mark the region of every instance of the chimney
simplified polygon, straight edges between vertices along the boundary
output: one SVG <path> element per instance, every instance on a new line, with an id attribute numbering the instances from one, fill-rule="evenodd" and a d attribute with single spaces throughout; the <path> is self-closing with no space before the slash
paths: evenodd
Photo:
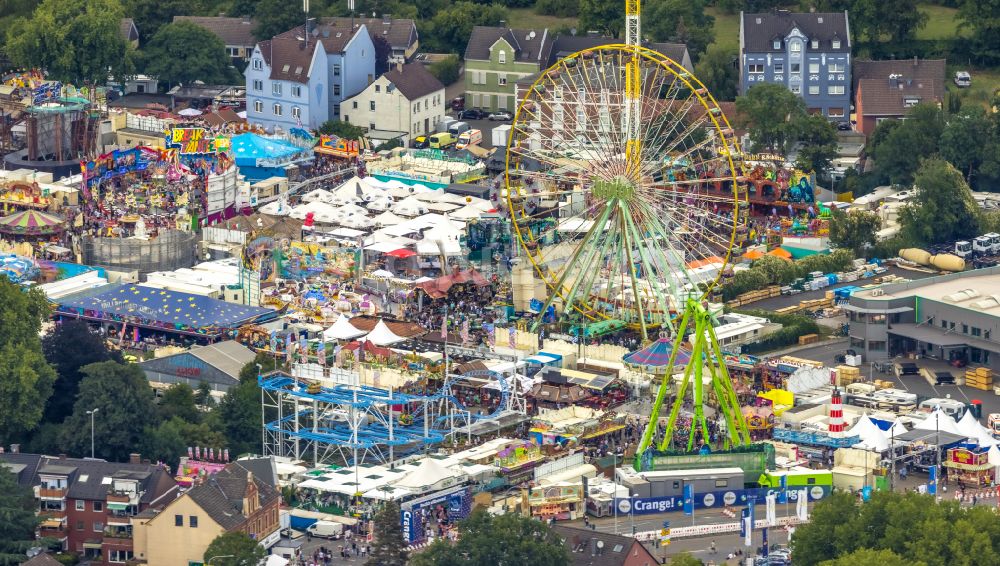
<path id="1" fill-rule="evenodd" d="M 141 462 L 141 457 L 140 453 L 130 453 L 129 458 L 129 463 L 132 464 L 140 464 Z"/>
<path id="2" fill-rule="evenodd" d="M 597 542 L 598 542 L 596 537 L 594 537 L 590 539 L 591 545 L 591 555 L 596 557 L 598 548 L 597 547 Z"/>
<path id="3" fill-rule="evenodd" d="M 392 17 L 391 13 L 383 13 L 382 18 L 383 25 L 384 24 L 391 24 Z"/>
<path id="4" fill-rule="evenodd" d="M 58 455 L 58 459 L 63 460 L 65 460 L 67 457 L 68 456 L 64 453 Z"/>
<path id="5" fill-rule="evenodd" d="M 916 67 L 918 66 L 918 58 L 919 57 L 915 56 L 913 58 L 913 66 Z"/>
<path id="6" fill-rule="evenodd" d="M 18 444 L 11 444 L 10 449 L 11 453 L 16 454 L 18 454 L 20 449 L 20 445 Z"/>
<path id="7" fill-rule="evenodd" d="M 4 447 L 2 446 L 0 446 L 0 454 L 4 454 Z"/>
<path id="8" fill-rule="evenodd" d="M 403 65 L 401 62 L 397 62 L 396 67 L 397 71 L 401 73 L 403 72 Z"/>

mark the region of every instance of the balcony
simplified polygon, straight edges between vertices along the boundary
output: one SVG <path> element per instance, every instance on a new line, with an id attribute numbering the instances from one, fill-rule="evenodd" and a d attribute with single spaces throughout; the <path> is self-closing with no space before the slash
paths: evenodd
<path id="1" fill-rule="evenodd" d="M 35 497 L 39 499 L 54 500 L 64 500 L 67 493 L 67 488 L 49 488 L 41 486 L 35 486 L 34 491 Z"/>
<path id="2" fill-rule="evenodd" d="M 127 528 L 108 528 L 104 530 L 104 544 L 111 544 L 120 543 L 126 541 L 131 541 L 132 537 L 131 527 Z"/>
<path id="3" fill-rule="evenodd" d="M 61 510 L 47 509 L 43 509 L 38 512 L 38 516 L 42 517 L 46 522 L 50 520 L 55 520 L 65 522 L 67 517 L 67 513 L 65 509 Z"/>
<path id="4" fill-rule="evenodd" d="M 107 496 L 107 503 L 130 503 L 130 495 L 123 493 L 109 493 Z"/>

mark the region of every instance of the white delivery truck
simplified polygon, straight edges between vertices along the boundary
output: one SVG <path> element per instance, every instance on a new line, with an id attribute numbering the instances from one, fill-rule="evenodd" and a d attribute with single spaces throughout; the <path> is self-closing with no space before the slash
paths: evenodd
<path id="1" fill-rule="evenodd" d="M 318 520 L 307 528 L 307 533 L 312 536 L 321 538 L 336 539 L 341 537 L 344 532 L 344 524 L 330 521 Z"/>

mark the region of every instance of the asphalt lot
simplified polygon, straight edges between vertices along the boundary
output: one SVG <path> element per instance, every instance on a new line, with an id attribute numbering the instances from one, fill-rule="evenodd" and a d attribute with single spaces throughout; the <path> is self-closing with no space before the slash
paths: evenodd
<path id="1" fill-rule="evenodd" d="M 492 148 L 492 131 L 494 127 L 500 126 L 506 124 L 511 124 L 511 122 L 491 121 L 483 119 L 485 120 L 460 120 L 469 124 L 471 129 L 479 129 L 482 133 L 482 141 L 479 145 L 484 148 Z M 457 120 L 458 112 L 451 112 L 448 115 Z"/>

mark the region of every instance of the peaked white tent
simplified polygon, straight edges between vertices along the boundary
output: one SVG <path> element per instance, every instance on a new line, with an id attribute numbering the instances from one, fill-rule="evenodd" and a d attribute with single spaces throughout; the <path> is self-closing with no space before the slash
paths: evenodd
<path id="1" fill-rule="evenodd" d="M 279 199 L 266 204 L 257 211 L 261 213 L 272 216 L 285 216 L 289 215 L 291 208 L 284 202 Z"/>
<path id="2" fill-rule="evenodd" d="M 925 419 L 913 427 L 920 430 L 948 432 L 957 435 L 962 435 L 955 420 L 939 409 L 933 412 Z"/>
<path id="3" fill-rule="evenodd" d="M 394 204 L 390 210 L 397 215 L 412 217 L 427 213 L 427 209 L 425 205 L 415 198 L 408 197 Z"/>
<path id="4" fill-rule="evenodd" d="M 897 437 L 908 431 L 905 426 L 899 418 L 897 417 L 889 431 L 886 431 L 885 434 L 889 437 Z"/>
<path id="5" fill-rule="evenodd" d="M 420 492 L 432 491 L 433 486 L 448 479 L 458 479 L 462 475 L 455 471 L 444 466 L 440 462 L 433 458 L 428 457 L 423 459 L 415 469 L 394 484 L 394 487 L 400 487 Z"/>
<path id="6" fill-rule="evenodd" d="M 377 191 L 371 183 L 372 179 L 368 178 L 364 179 L 354 176 L 333 190 L 332 193 L 338 196 L 348 198 L 360 198 L 367 194 Z"/>
<path id="7" fill-rule="evenodd" d="M 316 201 L 329 202 L 333 195 L 330 191 L 321 188 L 317 188 L 309 192 L 302 196 L 301 200 L 307 203 Z"/>
<path id="8" fill-rule="evenodd" d="M 869 419 L 866 413 L 861 417 L 847 433 L 848 437 L 858 435 L 861 441 L 853 446 L 860 449 L 876 451 L 880 452 L 888 449 L 889 443 L 883 431 Z"/>
<path id="9" fill-rule="evenodd" d="M 968 436 L 970 438 L 978 438 L 981 432 L 985 432 L 984 428 L 972 414 L 972 411 L 967 410 L 957 424 L 957 426 L 961 434 Z"/>
<path id="10" fill-rule="evenodd" d="M 449 213 L 450 217 L 462 220 L 466 220 L 479 218 L 483 212 L 480 208 L 472 205 L 468 205 Z"/>
<path id="11" fill-rule="evenodd" d="M 397 343 L 405 340 L 405 338 L 399 336 L 392 332 L 385 323 L 384 321 L 380 320 L 373 330 L 365 336 L 365 340 L 369 341 L 378 346 L 385 346 Z"/>
<path id="12" fill-rule="evenodd" d="M 350 324 L 348 317 L 342 313 L 335 323 L 323 332 L 323 336 L 325 340 L 347 340 L 359 337 L 364 335 L 365 331 L 361 330 Z"/>
<path id="13" fill-rule="evenodd" d="M 997 474 L 1000 474 L 1000 450 L 995 444 L 989 447 L 988 454 L 988 462 L 996 467 Z"/>
<path id="14" fill-rule="evenodd" d="M 390 211 L 386 211 L 372 218 L 373 221 L 376 226 L 393 226 L 402 223 L 404 219 L 394 214 Z"/>

